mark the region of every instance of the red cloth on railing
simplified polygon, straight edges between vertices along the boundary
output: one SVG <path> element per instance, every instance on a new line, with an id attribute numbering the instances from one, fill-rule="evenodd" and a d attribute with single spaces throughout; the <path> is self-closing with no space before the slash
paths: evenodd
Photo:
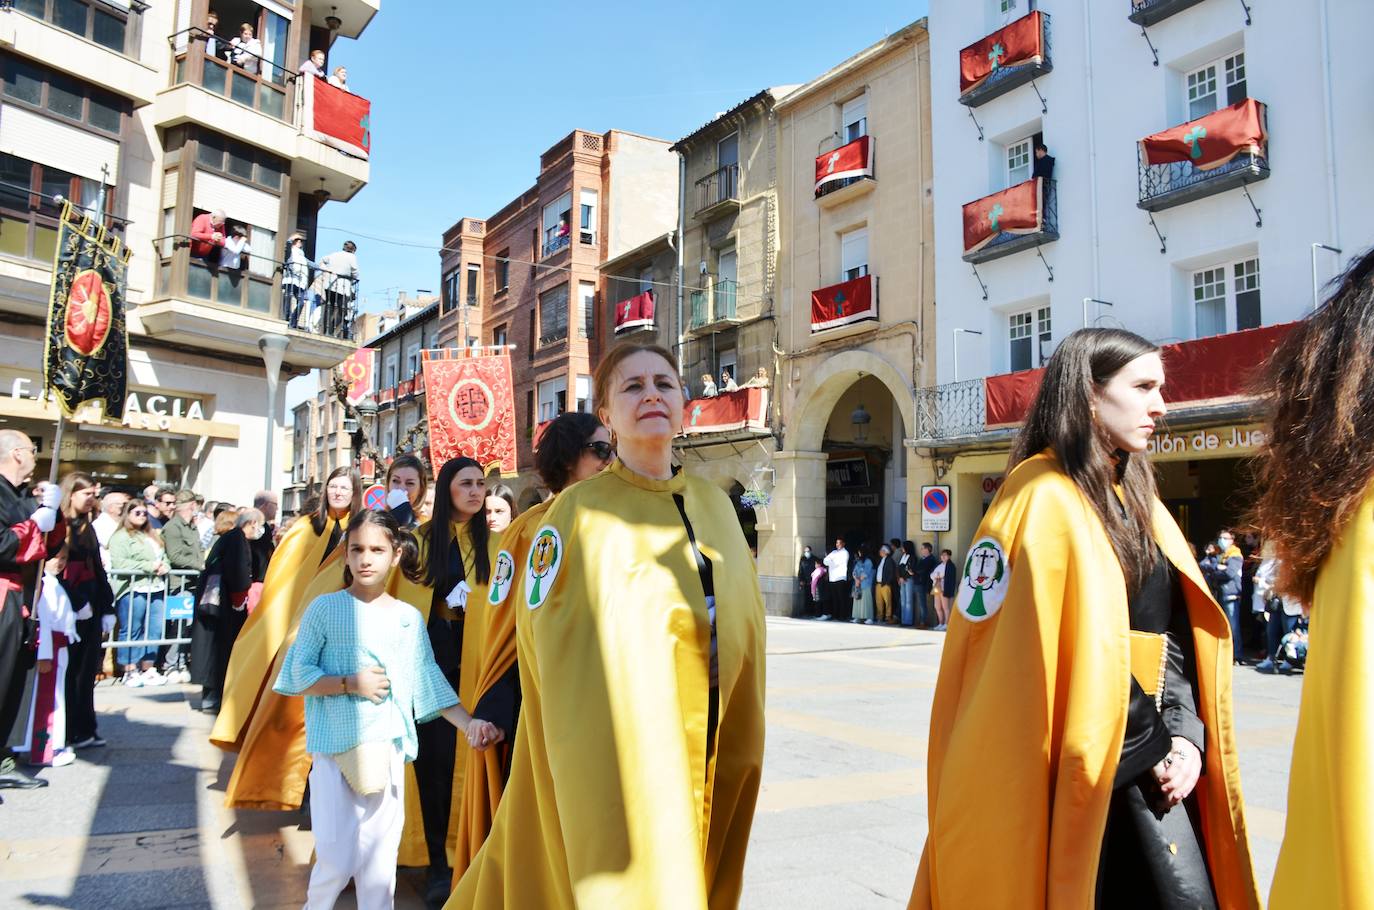
<path id="1" fill-rule="evenodd" d="M 874 173 L 874 147 L 872 137 L 863 136 L 832 151 L 817 156 L 815 160 L 815 194 L 819 196 L 824 185 L 849 178 L 863 176 L 872 177 Z"/>
<path id="2" fill-rule="evenodd" d="M 1043 229 L 1043 178 L 1033 178 L 1002 191 L 965 204 L 963 210 L 964 253 L 968 253 L 982 248 L 1002 232 L 1021 234 L 1034 233 Z"/>
<path id="3" fill-rule="evenodd" d="M 1203 171 L 1221 167 L 1239 154 L 1267 155 L 1267 136 L 1265 125 L 1265 105 L 1253 99 L 1245 100 L 1194 120 L 1146 137 L 1140 141 L 1143 162 L 1148 166 L 1174 162 L 1186 162 Z"/>
<path id="4" fill-rule="evenodd" d="M 650 327 L 654 326 L 655 310 L 655 295 L 652 289 L 616 303 L 615 314 L 615 333 L 643 327 Z"/>
<path id="5" fill-rule="evenodd" d="M 301 79 L 305 111 L 304 126 L 313 138 L 360 158 L 367 159 L 370 154 L 370 101 L 316 78 Z"/>
<path id="6" fill-rule="evenodd" d="M 875 297 L 872 291 L 872 276 L 867 275 L 814 291 L 811 296 L 811 329 L 813 333 L 862 321 L 877 319 L 877 309 Z"/>
<path id="7" fill-rule="evenodd" d="M 979 85 L 997 70 L 1005 67 L 1044 62 L 1042 15 L 1039 11 L 1034 11 L 960 50 L 960 95 L 965 94 Z"/>
<path id="8" fill-rule="evenodd" d="M 750 387 L 731 392 L 724 392 L 715 397 L 695 399 L 688 402 L 686 406 L 682 435 L 739 431 L 744 429 L 767 431 L 767 412 L 768 388 Z"/>
<path id="9" fill-rule="evenodd" d="M 1203 402 L 1245 395 L 1258 368 L 1262 366 L 1295 323 L 1284 323 L 1162 346 L 1166 380 L 1163 399 L 1170 404 Z M 986 427 L 991 428 L 1017 424 L 1023 420 L 1038 392 L 1043 370 L 1038 369 L 988 377 L 985 381 Z"/>

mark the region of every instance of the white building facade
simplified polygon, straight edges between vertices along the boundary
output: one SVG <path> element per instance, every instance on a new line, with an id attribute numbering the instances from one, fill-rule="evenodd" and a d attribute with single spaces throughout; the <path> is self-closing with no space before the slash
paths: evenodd
<path id="1" fill-rule="evenodd" d="M 1364 215 L 1374 198 L 1363 160 L 1374 139 L 1360 41 L 1374 26 L 1374 10 L 1365 4 L 1312 0 L 1268 8 L 1227 0 L 1039 0 L 934 0 L 931 5 L 931 95 L 934 141 L 938 388 L 925 390 L 916 442 L 936 456 L 937 472 L 953 486 L 955 550 L 966 544 L 1000 480 L 1013 429 L 987 402 L 984 379 L 1039 367 L 1065 335 L 1085 325 L 1121 326 L 1162 344 L 1184 342 L 1181 351 L 1227 352 L 1228 370 L 1260 362 L 1272 346 L 1274 332 L 1238 333 L 1299 320 L 1313 308 L 1315 283 L 1324 283 L 1374 240 L 1374 228 Z M 1241 460 L 1254 445 L 1224 445 L 1253 427 L 1254 409 L 1237 380 L 1216 394 L 1174 403 L 1170 427 L 1183 437 L 1176 452 L 1168 440 L 1160 442 L 1161 492 L 1192 538 L 1243 515 Z M 1177 126 L 1196 153 L 1209 125 L 1218 136 L 1218 117 L 1249 98 L 1259 102 L 1268 141 L 1220 165 L 1145 164 L 1140 140 Z M 977 250 L 966 236 L 966 221 L 992 212 L 993 195 L 1032 180 L 1037 142 L 1054 158 L 1052 181 L 1038 181 L 1042 219 L 1023 233 L 1002 233 Z M 1040 55 L 1024 57 L 1030 16 L 1039 17 Z M 997 67 L 982 83 L 969 87 L 980 59 L 996 57 Z"/>

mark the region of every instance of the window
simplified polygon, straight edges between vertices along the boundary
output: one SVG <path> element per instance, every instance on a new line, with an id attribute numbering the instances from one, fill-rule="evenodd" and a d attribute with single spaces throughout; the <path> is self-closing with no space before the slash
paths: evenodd
<path id="1" fill-rule="evenodd" d="M 447 313 L 453 310 L 457 305 L 459 297 L 459 277 L 460 273 L 458 269 L 453 269 L 444 274 L 441 290 L 441 313 Z"/>
<path id="2" fill-rule="evenodd" d="M 841 248 L 842 268 L 841 281 L 848 281 L 868 275 L 868 242 L 866 227 L 856 229 L 841 235 Z"/>
<path id="3" fill-rule="evenodd" d="M 267 152 L 207 130 L 202 130 L 197 133 L 198 147 L 196 161 L 203 168 L 248 182 L 277 193 L 281 192 L 284 177 L 289 171 L 289 166 L 285 160 Z"/>
<path id="4" fill-rule="evenodd" d="M 567 401 L 567 381 L 565 376 L 538 383 L 539 407 L 539 422 L 543 423 L 551 420 L 565 412 Z"/>
<path id="5" fill-rule="evenodd" d="M 507 289 L 509 285 L 510 250 L 507 248 L 498 253 L 496 261 L 496 289 L 498 293 Z"/>
<path id="6" fill-rule="evenodd" d="M 535 406 L 535 391 L 531 389 L 526 392 L 526 413 L 527 417 L 526 424 L 527 429 L 532 430 L 535 424 L 536 411 Z"/>
<path id="7" fill-rule="evenodd" d="M 539 339 L 541 346 L 566 340 L 568 336 L 568 305 L 569 289 L 567 284 L 562 284 L 539 296 Z"/>
<path id="8" fill-rule="evenodd" d="M 739 160 L 739 135 L 737 131 L 717 142 L 717 160 L 719 169 L 733 165 L 737 165 Z"/>
<path id="9" fill-rule="evenodd" d="M 50 264 L 55 252 L 57 236 L 57 220 L 61 210 L 51 197 L 58 194 L 84 205 L 94 206 L 99 196 L 100 182 L 12 155 L 0 154 L 0 253 Z M 106 203 L 107 211 L 114 209 L 114 187 L 109 187 Z M 107 217 L 107 227 L 116 223 Z"/>
<path id="10" fill-rule="evenodd" d="M 1052 337 L 1050 307 L 1041 307 L 1013 314 L 1009 317 L 1009 367 L 1012 372 L 1032 369 L 1041 366 L 1047 358 Z"/>
<path id="11" fill-rule="evenodd" d="M 595 285 L 591 282 L 579 282 L 579 338 L 592 338 L 594 331 Z"/>
<path id="12" fill-rule="evenodd" d="M 1233 264 L 1236 322 L 1236 331 L 1255 328 L 1261 326 L 1260 294 L 1260 281 L 1258 259 L 1251 259 Z"/>
<path id="13" fill-rule="evenodd" d="M 396 426 L 394 424 L 384 427 L 381 450 L 382 457 L 388 457 L 395 451 L 396 445 Z"/>
<path id="14" fill-rule="evenodd" d="M 639 286 L 638 293 L 642 294 L 652 291 L 653 287 L 653 271 L 652 266 L 641 268 L 639 275 Z"/>
<path id="15" fill-rule="evenodd" d="M 1258 258 L 1252 258 L 1231 263 L 1221 264 L 1194 272 L 1192 276 L 1192 287 L 1195 318 L 1195 337 L 1204 337 L 1258 327 L 1262 324 L 1260 275 Z"/>
<path id="16" fill-rule="evenodd" d="M 584 244 L 595 244 L 597 228 L 597 194 L 595 190 L 582 189 L 580 193 L 580 219 L 579 224 L 580 242 Z"/>
<path id="17" fill-rule="evenodd" d="M 1016 185 L 1030 179 L 1032 168 L 1032 139 L 1029 137 L 1006 146 L 1007 187 Z"/>
<path id="18" fill-rule="evenodd" d="M 577 412 L 592 413 L 592 377 L 585 375 L 578 375 L 576 379 L 576 390 L 575 405 Z"/>
<path id="19" fill-rule="evenodd" d="M 1015 11 L 1017 4 L 1017 0 L 998 0 L 999 8 L 999 12 L 1002 14 L 1006 14 Z"/>
<path id="20" fill-rule="evenodd" d="M 277 254 L 275 231 L 252 225 L 245 225 L 247 229 L 250 253 L 248 257 L 248 271 L 252 274 L 271 279 L 277 268 L 275 258 Z"/>
<path id="21" fill-rule="evenodd" d="M 720 373 L 728 373 L 730 377 L 738 381 L 737 368 L 737 353 L 733 350 L 727 350 L 720 353 L 719 357 Z"/>
<path id="22" fill-rule="evenodd" d="M 421 344 L 417 342 L 409 345 L 406 350 L 405 368 L 404 379 L 411 379 L 421 371 Z"/>
<path id="23" fill-rule="evenodd" d="M 469 307 L 479 307 L 480 297 L 481 271 L 480 265 L 469 263 L 466 267 L 467 283 L 467 291 L 465 301 L 465 305 Z"/>
<path id="24" fill-rule="evenodd" d="M 1225 267 L 1197 271 L 1193 275 L 1193 295 L 1195 310 L 1195 333 L 1198 338 L 1226 333 L 1226 306 Z"/>
<path id="25" fill-rule="evenodd" d="M 126 37 L 130 30 L 128 20 L 128 3 L 121 3 L 116 0 L 110 3 L 88 2 L 81 0 L 16 0 L 14 7 L 37 18 L 44 19 L 59 27 L 122 54 L 126 51 Z"/>
<path id="26" fill-rule="evenodd" d="M 557 200 L 543 208 L 543 255 L 548 256 L 568 245 L 570 233 L 571 203 L 571 193 L 565 193 Z"/>
<path id="27" fill-rule="evenodd" d="M 502 348 L 508 345 L 508 325 L 502 324 L 493 330 L 492 337 L 492 345 L 498 348 Z"/>
<path id="28" fill-rule="evenodd" d="M 398 358 L 397 353 L 393 352 L 386 355 L 384 363 L 382 389 L 394 388 L 399 383 L 398 372 Z"/>
<path id="29" fill-rule="evenodd" d="M 1193 120 L 1245 99 L 1247 95 L 1244 53 L 1241 52 L 1198 68 L 1186 75 L 1186 88 L 1189 120 Z"/>
<path id="30" fill-rule="evenodd" d="M 867 95 L 861 95 L 842 104 L 841 119 L 841 135 L 844 143 L 848 143 L 867 135 Z"/>
<path id="31" fill-rule="evenodd" d="M 122 115 L 130 111 L 128 101 L 87 83 L 38 64 L 6 54 L 0 54 L 0 66 L 4 70 L 3 93 L 6 99 L 21 102 L 93 128 L 97 131 L 117 137 L 121 131 Z"/>

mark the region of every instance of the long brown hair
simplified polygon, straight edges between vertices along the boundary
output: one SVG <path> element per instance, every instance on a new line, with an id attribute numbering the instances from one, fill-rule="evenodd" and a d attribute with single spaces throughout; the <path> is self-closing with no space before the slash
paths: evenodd
<path id="1" fill-rule="evenodd" d="M 1048 447 L 1054 451 L 1061 465 L 1100 518 L 1123 570 L 1129 592 L 1137 592 L 1156 564 L 1156 547 L 1153 541 L 1152 515 L 1156 489 L 1154 473 L 1144 456 L 1112 451 L 1112 444 L 1093 414 L 1093 392 L 1104 386 L 1120 369 L 1139 357 L 1159 351 L 1159 346 L 1134 333 L 1117 329 L 1093 328 L 1076 330 L 1063 340 L 1045 367 L 1041 385 L 1011 454 L 1007 471 Z M 1118 501 L 1112 487 L 1119 483 L 1123 491 Z"/>
<path id="2" fill-rule="evenodd" d="M 313 531 L 317 536 L 323 534 L 330 518 L 330 507 L 328 501 L 328 486 L 331 481 L 339 477 L 349 477 L 353 491 L 349 511 L 350 515 L 356 515 L 362 510 L 362 482 L 360 474 L 350 466 L 340 466 L 331 471 L 321 489 L 317 510 L 310 518 Z"/>
<path id="3" fill-rule="evenodd" d="M 121 511 L 118 530 L 128 534 L 142 533 L 161 547 L 162 543 L 161 533 L 152 525 L 152 513 L 147 503 L 142 498 L 131 498 L 124 506 Z M 145 512 L 145 523 L 141 528 L 131 524 L 132 511 L 136 508 L 143 508 Z"/>
<path id="4" fill-rule="evenodd" d="M 1374 253 L 1372 249 L 1345 271 L 1331 299 L 1291 330 L 1268 360 L 1259 391 L 1264 402 L 1268 437 L 1255 471 L 1258 493 L 1253 519 L 1266 542 L 1273 542 L 1279 563 L 1278 589 L 1310 606 L 1320 568 L 1364 497 L 1374 474 L 1374 356 Z"/>

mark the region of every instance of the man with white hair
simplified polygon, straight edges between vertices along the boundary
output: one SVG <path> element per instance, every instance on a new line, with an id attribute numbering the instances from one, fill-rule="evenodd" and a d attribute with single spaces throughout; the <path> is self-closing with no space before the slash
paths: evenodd
<path id="1" fill-rule="evenodd" d="M 8 740 L 19 714 L 28 672 L 33 668 L 35 652 L 24 645 L 36 634 L 36 627 L 24 614 L 35 615 L 36 589 L 44 561 L 63 547 L 66 529 L 59 511 L 61 492 L 57 485 L 41 482 L 32 491 L 28 485 L 36 465 L 36 446 L 26 434 L 12 429 L 0 429 L 0 744 Z M 16 775 L 13 755 L 5 748 L 0 755 L 0 789 L 45 787 L 46 781 Z"/>

